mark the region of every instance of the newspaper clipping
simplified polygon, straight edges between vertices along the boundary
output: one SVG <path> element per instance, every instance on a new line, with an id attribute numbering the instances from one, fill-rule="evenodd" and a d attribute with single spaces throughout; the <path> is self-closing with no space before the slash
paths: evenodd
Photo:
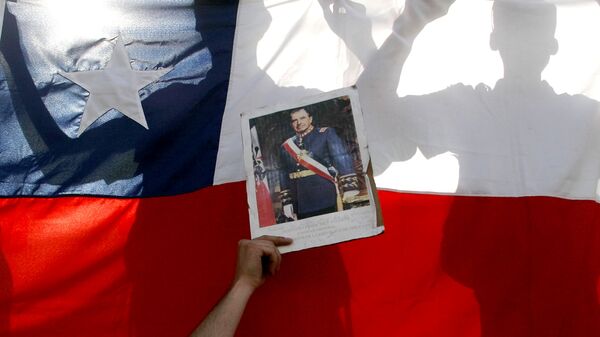
<path id="1" fill-rule="evenodd" d="M 369 157 L 361 110 L 356 89 L 347 88 L 313 97 L 292 104 L 266 108 L 242 115 L 242 129 L 251 232 L 253 238 L 265 235 L 287 236 L 294 239 L 292 246 L 282 247 L 281 252 L 295 251 L 380 234 L 384 227 L 378 219 L 378 206 L 371 178 L 367 173 Z"/>

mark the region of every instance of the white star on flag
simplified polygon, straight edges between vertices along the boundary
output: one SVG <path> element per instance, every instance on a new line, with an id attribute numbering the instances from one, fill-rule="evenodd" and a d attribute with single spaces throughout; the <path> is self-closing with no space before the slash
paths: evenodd
<path id="1" fill-rule="evenodd" d="M 105 69 L 70 73 L 60 72 L 58 73 L 80 86 L 89 92 L 89 98 L 85 106 L 78 131 L 78 136 L 82 134 L 85 130 L 99 118 L 111 109 L 115 109 L 144 127 L 148 128 L 138 91 L 152 83 L 171 70 L 171 68 L 147 71 L 136 71 L 132 70 L 129 57 L 126 51 L 122 39 L 118 37 L 111 57 Z"/>

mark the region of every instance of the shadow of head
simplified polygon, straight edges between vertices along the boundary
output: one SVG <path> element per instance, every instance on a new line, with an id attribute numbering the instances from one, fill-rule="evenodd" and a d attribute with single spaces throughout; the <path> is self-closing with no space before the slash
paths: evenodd
<path id="1" fill-rule="evenodd" d="M 556 28 L 557 16 L 556 5 L 540 2 L 529 2 L 495 1 L 493 5 L 493 30 L 490 37 L 490 49 L 499 51 L 506 70 L 513 71 L 523 71 L 537 73 L 541 73 L 548 63 L 550 56 L 556 54 L 558 50 L 558 43 L 554 36 Z"/>

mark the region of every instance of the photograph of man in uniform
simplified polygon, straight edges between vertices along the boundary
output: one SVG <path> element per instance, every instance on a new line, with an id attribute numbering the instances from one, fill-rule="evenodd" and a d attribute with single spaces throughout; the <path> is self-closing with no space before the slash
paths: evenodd
<path id="1" fill-rule="evenodd" d="M 347 202 L 352 198 L 359 194 L 359 184 L 352 157 L 343 141 L 337 134 L 334 128 L 323 126 L 315 126 L 310 111 L 306 108 L 300 108 L 289 112 L 291 126 L 295 134 L 281 143 L 280 160 L 282 166 L 280 170 L 280 199 L 284 221 L 296 220 L 343 210 L 343 202 Z"/>

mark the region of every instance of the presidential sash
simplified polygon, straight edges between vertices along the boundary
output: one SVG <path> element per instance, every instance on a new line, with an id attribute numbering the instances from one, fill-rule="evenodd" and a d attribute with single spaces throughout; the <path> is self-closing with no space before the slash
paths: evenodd
<path id="1" fill-rule="evenodd" d="M 283 143 L 283 147 L 290 156 L 296 160 L 299 164 L 318 175 L 330 181 L 335 184 L 335 178 L 331 175 L 326 167 L 322 164 L 313 158 L 309 156 L 306 152 L 302 150 L 293 142 L 293 138 L 290 138 Z"/>

